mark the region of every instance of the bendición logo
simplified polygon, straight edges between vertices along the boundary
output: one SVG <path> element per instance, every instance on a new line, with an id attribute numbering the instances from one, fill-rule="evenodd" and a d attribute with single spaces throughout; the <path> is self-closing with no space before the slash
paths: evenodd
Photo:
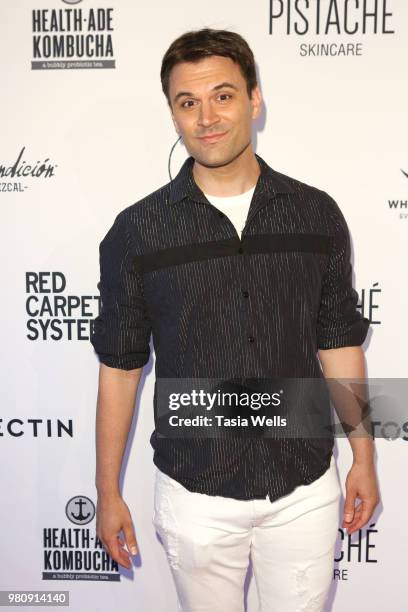
<path id="1" fill-rule="evenodd" d="M 49 179 L 54 177 L 55 173 L 55 168 L 59 165 L 50 163 L 50 159 L 47 157 L 42 161 L 38 160 L 33 163 L 28 163 L 23 157 L 25 146 L 23 146 L 13 164 L 8 165 L 0 160 L 0 192 L 23 192 L 30 186 L 20 179 L 34 178 L 39 179 Z M 3 180 L 5 178 L 8 180 Z"/>
<path id="2" fill-rule="evenodd" d="M 115 63 L 112 34 L 114 29 L 113 24 L 113 8 L 94 7 L 88 8 L 77 7 L 83 0 L 61 0 L 65 7 L 57 9 L 32 9 L 32 38 L 33 58 L 30 65 L 33 70 L 62 69 L 107 68 L 115 68 Z"/>
<path id="3" fill-rule="evenodd" d="M 392 22 L 393 17 L 391 0 L 315 0 L 311 2 L 304 0 L 269 0 L 269 34 L 276 36 L 282 35 L 295 36 L 309 36 L 327 37 L 324 42 L 303 43 L 299 44 L 299 55 L 304 57 L 323 56 L 358 56 L 363 54 L 363 43 L 356 40 L 356 37 L 371 35 L 384 35 L 395 34 Z M 332 40 L 337 36 L 342 36 L 342 40 Z"/>

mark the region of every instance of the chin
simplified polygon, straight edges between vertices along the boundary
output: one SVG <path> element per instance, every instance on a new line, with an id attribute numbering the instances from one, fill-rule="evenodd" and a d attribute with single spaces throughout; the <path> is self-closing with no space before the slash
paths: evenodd
<path id="1" fill-rule="evenodd" d="M 196 152 L 191 152 L 190 155 L 199 163 L 204 166 L 211 167 L 217 167 L 225 165 L 231 162 L 236 156 L 236 154 L 217 151 L 212 152 L 212 154 L 207 154 L 203 155 L 201 151 Z"/>

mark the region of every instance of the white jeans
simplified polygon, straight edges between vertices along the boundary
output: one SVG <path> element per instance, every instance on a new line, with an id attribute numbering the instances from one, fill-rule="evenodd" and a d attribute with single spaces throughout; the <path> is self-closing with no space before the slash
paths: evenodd
<path id="1" fill-rule="evenodd" d="M 332 580 L 336 538 L 339 525 L 339 501 L 341 489 L 333 455 L 330 467 L 322 476 L 310 484 L 298 486 L 293 492 L 271 503 L 268 499 L 240 500 L 191 492 L 156 468 L 153 523 L 162 541 L 173 577 L 179 601 L 179 609 L 185 612 L 244 612 L 244 583 L 250 555 L 258 594 L 260 612 L 319 612 L 323 610 Z"/>

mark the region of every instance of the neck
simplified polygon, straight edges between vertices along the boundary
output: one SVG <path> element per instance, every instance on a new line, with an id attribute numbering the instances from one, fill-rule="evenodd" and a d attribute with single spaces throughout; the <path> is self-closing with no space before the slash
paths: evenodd
<path id="1" fill-rule="evenodd" d="M 195 182 L 204 193 L 216 196 L 232 196 L 244 193 L 253 187 L 257 181 L 260 173 L 260 169 L 259 164 L 252 149 L 249 145 L 242 153 L 229 163 L 216 167 L 209 167 L 201 164 L 195 160 L 192 169 Z"/>

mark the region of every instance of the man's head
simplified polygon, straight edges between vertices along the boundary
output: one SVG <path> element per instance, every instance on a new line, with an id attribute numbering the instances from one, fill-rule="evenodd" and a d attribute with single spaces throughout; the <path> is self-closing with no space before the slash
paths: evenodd
<path id="1" fill-rule="evenodd" d="M 244 39 L 237 33 L 207 28 L 185 33 L 173 42 L 163 57 L 161 71 L 162 88 L 168 103 L 176 130 L 180 134 L 189 153 L 200 163 L 207 166 L 219 166 L 229 163 L 244 151 L 251 142 L 252 120 L 259 116 L 262 98 L 257 83 L 253 53 Z M 202 140 L 203 136 L 226 133 L 218 140 Z"/>

